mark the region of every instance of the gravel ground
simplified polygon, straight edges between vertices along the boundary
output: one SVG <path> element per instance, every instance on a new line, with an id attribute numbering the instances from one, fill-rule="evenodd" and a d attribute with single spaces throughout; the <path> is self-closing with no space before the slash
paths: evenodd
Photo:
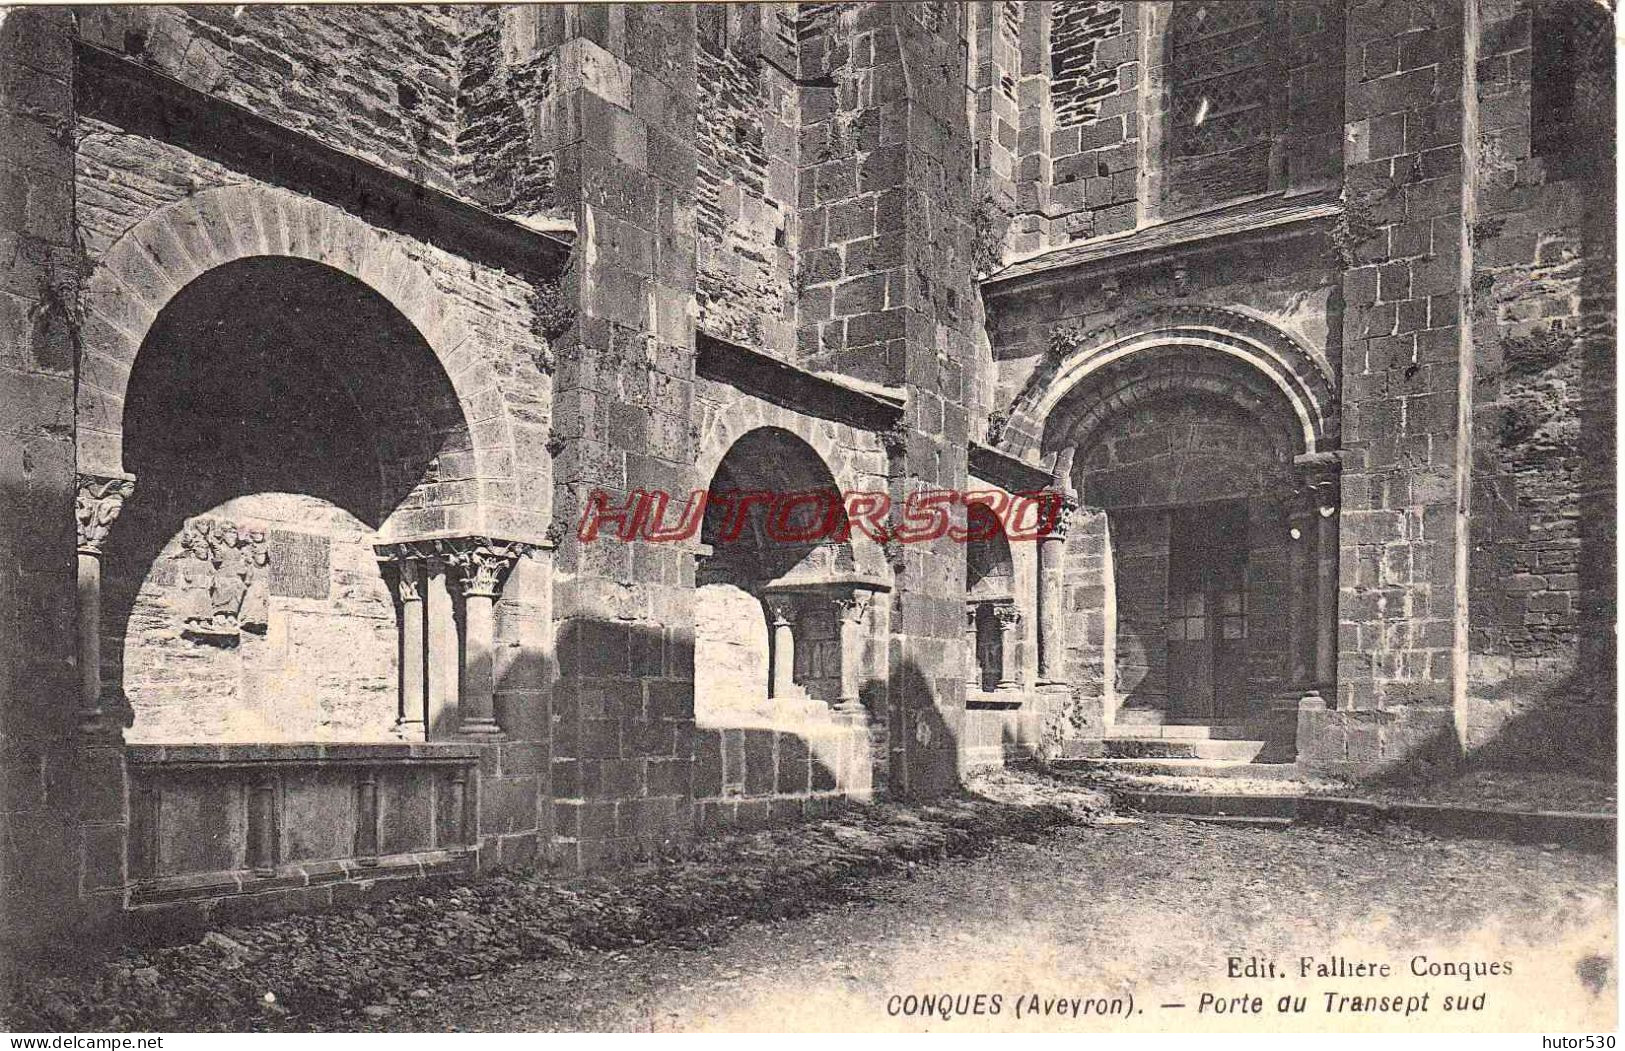
<path id="1" fill-rule="evenodd" d="M 1428 803 L 1490 809 L 1530 811 L 1571 811 L 1616 814 L 1616 781 L 1583 774 L 1482 769 L 1433 780 L 1368 781 L 1352 783 L 1324 777 L 1304 776 L 1294 779 L 1138 774 L 1109 771 L 1055 775 L 1056 779 L 1107 790 L 1117 789 L 1160 792 L 1254 795 L 1332 795 L 1399 803 Z"/>
<path id="2" fill-rule="evenodd" d="M 1573 811 L 1613 814 L 1617 812 L 1616 781 L 1575 774 L 1488 770 L 1477 770 L 1448 780 L 1387 785 L 1360 785 L 1348 794 L 1385 801 L 1432 803 L 1491 809 Z"/>
<path id="3" fill-rule="evenodd" d="M 872 901 L 850 902 L 794 920 L 742 924 L 724 943 L 693 951 L 651 945 L 618 952 L 584 952 L 445 986 L 375 1022 L 375 1028 L 433 1030 L 908 1030 L 1293 1029 L 1602 1031 L 1614 1027 L 1616 878 L 1612 860 L 1554 848 L 1437 840 L 1416 833 L 1218 828 L 1173 820 L 1109 821 L 1093 827 L 1064 829 L 1035 843 L 1008 843 L 977 859 L 919 866 L 910 877 L 877 880 Z M 908 1017 L 887 1013 L 892 995 L 999 993 L 999 1015 Z M 1128 1017 L 1014 1017 L 1029 995 L 1066 999 L 1134 1001 Z M 1392 978 L 1297 979 L 1298 958 L 1339 954 L 1389 963 Z M 1326 1011 L 1327 995 L 1429 995 L 1428 1008 L 1411 1016 Z M 1411 960 L 1420 954 L 1431 960 L 1511 963 L 1513 974 L 1412 978 Z M 1263 1015 L 1196 1013 L 1204 995 L 1263 995 Z M 1276 962 L 1284 977 L 1257 981 L 1225 976 L 1230 955 Z M 1485 994 L 1481 1008 L 1445 1012 L 1445 996 Z M 1276 1014 L 1282 994 L 1305 996 L 1304 1014 Z"/>

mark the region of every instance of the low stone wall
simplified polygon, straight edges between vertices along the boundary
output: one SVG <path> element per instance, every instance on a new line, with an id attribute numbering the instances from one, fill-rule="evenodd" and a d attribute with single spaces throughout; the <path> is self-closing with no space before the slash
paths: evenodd
<path id="1" fill-rule="evenodd" d="M 962 753 L 966 769 L 1002 766 L 1006 760 L 1020 755 L 1036 753 L 1040 734 L 1040 711 L 1031 693 L 968 693 L 963 730 Z"/>
<path id="2" fill-rule="evenodd" d="M 860 722 L 832 721 L 812 721 L 741 727 L 700 727 L 696 728 L 692 788 L 695 823 L 702 830 L 721 828 L 755 828 L 817 815 L 839 800 L 869 801 L 873 794 L 869 728 Z"/>
<path id="3" fill-rule="evenodd" d="M 401 743 L 337 745 L 133 745 L 126 750 L 131 823 L 128 841 L 129 909 L 137 925 L 216 922 L 326 906 L 347 896 L 340 884 L 366 884 L 349 890 L 370 890 L 377 882 L 472 872 L 475 867 L 479 747 L 462 744 Z"/>
<path id="4" fill-rule="evenodd" d="M 1335 775 L 1364 776 L 1405 767 L 1419 769 L 1453 764 L 1459 754 L 1452 712 L 1449 708 L 1429 707 L 1349 709 L 1329 709 L 1323 700 L 1303 700 L 1297 712 L 1297 764 L 1302 770 Z"/>

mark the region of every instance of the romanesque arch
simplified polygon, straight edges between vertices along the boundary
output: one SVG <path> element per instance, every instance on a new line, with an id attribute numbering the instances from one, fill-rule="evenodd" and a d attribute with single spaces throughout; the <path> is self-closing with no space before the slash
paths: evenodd
<path id="1" fill-rule="evenodd" d="M 1049 463 L 1059 484 L 1077 493 L 1093 527 L 1078 538 L 1102 578 L 1068 581 L 1069 596 L 1090 596 L 1068 612 L 1073 620 L 1105 624 L 1111 637 L 1091 640 L 1081 663 L 1101 666 L 1108 719 L 1220 723 L 1261 740 L 1290 733 L 1271 722 L 1279 705 L 1318 686 L 1317 622 L 1327 621 L 1321 589 L 1336 607 L 1323 562 L 1335 559 L 1335 519 L 1319 520 L 1310 505 L 1328 500 L 1323 479 L 1339 441 L 1335 374 L 1326 358 L 1267 322 L 1241 311 L 1189 305 L 1146 311 L 1084 335 L 1061 333 L 1051 356 L 1014 403 L 1003 444 L 1013 452 Z"/>
<path id="2" fill-rule="evenodd" d="M 1187 304 L 1146 310 L 1085 333 L 1056 332 L 1051 354 L 1012 403 L 1002 445 L 1017 455 L 1038 455 L 1058 406 L 1092 376 L 1111 365 L 1160 348 L 1182 348 L 1233 362 L 1237 367 L 1231 374 L 1242 384 L 1268 383 L 1286 400 L 1303 452 L 1311 453 L 1335 447 L 1339 428 L 1335 373 L 1326 358 L 1267 321 L 1240 310 Z"/>
<path id="3" fill-rule="evenodd" d="M 829 472 L 839 492 L 850 493 L 878 490 L 885 486 L 886 456 L 876 436 L 831 421 L 809 418 L 749 397 L 731 401 L 704 424 L 694 477 L 706 482 L 714 477 L 720 464 L 741 437 L 753 430 L 767 426 L 792 434 L 806 445 Z M 881 546 L 861 531 L 855 531 L 849 541 L 855 569 L 862 575 L 876 581 L 889 583 L 892 575 Z"/>
<path id="4" fill-rule="evenodd" d="M 487 531 L 543 538 L 551 499 L 550 460 L 545 451 L 544 425 L 551 388 L 522 341 L 502 338 L 482 312 L 450 292 L 424 248 L 386 234 L 325 203 L 260 184 L 236 184 L 203 190 L 158 210 L 127 231 L 100 257 L 83 290 L 84 316 L 77 409 L 79 472 L 88 476 L 118 477 L 129 473 L 124 456 L 125 393 L 142 343 L 163 307 L 191 282 L 214 268 L 252 257 L 283 257 L 317 262 L 354 278 L 387 300 L 415 328 L 443 368 L 469 425 L 478 476 L 485 485 L 477 499 L 477 526 Z"/>

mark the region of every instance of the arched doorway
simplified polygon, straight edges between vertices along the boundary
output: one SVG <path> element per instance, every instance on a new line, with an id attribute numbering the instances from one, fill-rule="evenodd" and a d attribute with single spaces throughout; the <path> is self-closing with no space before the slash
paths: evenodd
<path id="1" fill-rule="evenodd" d="M 1329 684 L 1326 625 L 1335 620 L 1335 522 L 1324 504 L 1326 458 L 1317 448 L 1331 422 L 1318 395 L 1325 383 L 1293 345 L 1191 332 L 1160 339 L 1148 332 L 1068 359 L 1069 383 L 1048 393 L 1042 445 L 1057 456 L 1058 471 L 1099 523 L 1078 539 L 1110 578 L 1074 592 L 1102 605 L 1072 611 L 1105 624 L 1112 637 L 1089 656 L 1106 662 L 1102 712 L 1108 725 L 1191 724 L 1247 730 L 1245 735 L 1214 731 L 1214 737 L 1243 737 L 1290 750 L 1297 699 Z"/>
<path id="2" fill-rule="evenodd" d="M 478 501 L 470 434 L 450 381 L 419 331 L 384 298 L 357 279 L 319 263 L 284 257 L 248 257 L 208 270 L 181 289 L 157 315 L 130 371 L 123 416 L 124 462 L 141 483 L 107 545 L 104 568 L 105 677 L 128 705 L 129 741 L 394 740 L 403 721 L 398 599 L 373 549 L 379 533 L 423 535 L 443 530 Z"/>
<path id="3" fill-rule="evenodd" d="M 775 720 L 824 712 L 856 701 L 853 646 L 845 622 L 859 596 L 841 496 L 829 468 L 805 440 L 781 428 L 761 427 L 744 434 L 727 450 L 710 481 L 701 538 L 708 550 L 696 574 L 696 713 L 700 719 L 750 716 Z"/>

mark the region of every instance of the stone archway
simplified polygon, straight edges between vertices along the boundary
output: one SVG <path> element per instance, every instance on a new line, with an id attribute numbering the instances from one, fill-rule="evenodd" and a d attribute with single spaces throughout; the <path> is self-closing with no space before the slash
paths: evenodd
<path id="1" fill-rule="evenodd" d="M 1336 401 L 1332 374 L 1320 357 L 1256 318 L 1209 308 L 1174 308 L 1072 340 L 1016 401 L 1006 446 L 1052 462 L 1058 484 L 1077 492 L 1090 527 L 1078 536 L 1079 560 L 1100 568 L 1101 580 L 1069 580 L 1070 620 L 1108 625 L 1111 637 L 1078 654 L 1082 666 L 1103 666 L 1103 713 L 1108 723 L 1178 721 L 1245 725 L 1253 737 L 1291 747 L 1291 716 L 1298 698 L 1327 685 L 1327 625 L 1335 624 L 1336 513 L 1318 514 L 1321 506 L 1335 508 Z"/>
<path id="2" fill-rule="evenodd" d="M 1267 321 L 1240 310 L 1181 303 L 1140 312 L 1086 333 L 1058 330 L 1052 336 L 1052 353 L 1012 403 L 1000 446 L 1018 456 L 1035 457 L 1046 451 L 1046 436 L 1052 434 L 1050 422 L 1065 399 L 1099 371 L 1157 348 L 1183 347 L 1235 366 L 1226 373 L 1252 386 L 1268 384 L 1283 397 L 1303 452 L 1313 453 L 1336 448 L 1340 429 L 1335 373 L 1329 360 Z"/>
<path id="3" fill-rule="evenodd" d="M 780 427 L 758 427 L 740 436 L 717 463 L 709 482 L 707 512 L 700 536 L 706 552 L 697 571 L 696 662 L 709 670 L 697 686 L 696 709 L 699 718 L 752 716 L 778 720 L 838 711 L 860 714 L 858 661 L 875 584 L 860 574 L 846 527 L 841 493 L 826 462 L 808 442 Z M 748 503 L 759 495 L 824 494 L 824 502 L 804 502 L 771 528 L 769 518 L 778 516 L 770 502 Z M 819 524 L 833 525 L 832 535 L 818 540 L 787 540 L 784 533 L 814 532 Z"/>
<path id="4" fill-rule="evenodd" d="M 433 251 L 376 229 L 331 205 L 260 184 L 235 184 L 201 191 L 155 212 L 130 229 L 104 252 L 83 288 L 84 319 L 77 404 L 78 470 L 87 477 L 125 477 L 123 418 L 126 388 L 143 340 L 165 305 L 196 278 L 217 267 L 250 257 L 286 257 L 320 263 L 358 280 L 389 302 L 416 331 L 440 363 L 470 424 L 477 471 L 498 499 L 481 495 L 475 506 L 479 528 L 539 541 L 545 537 L 551 500 L 551 462 L 545 450 L 545 428 L 523 424 L 550 401 L 550 385 L 521 340 L 502 340 L 479 315 L 448 292 L 428 260 Z M 516 491 L 520 483 L 529 483 L 523 507 Z"/>
<path id="5" fill-rule="evenodd" d="M 388 558 L 400 616 L 400 719 L 411 728 L 436 721 L 471 734 L 494 733 L 493 607 L 505 573 L 523 553 L 547 544 L 552 497 L 547 418 L 552 386 L 541 366 L 547 360 L 524 313 L 530 297 L 524 282 L 493 272 L 488 292 L 519 305 L 510 317 L 454 290 L 470 265 L 438 249 L 378 230 L 330 205 L 256 183 L 205 189 L 158 210 L 128 230 L 105 250 L 82 290 L 84 314 L 76 411 L 76 450 L 79 472 L 79 616 L 83 722 L 92 727 L 102 723 L 104 687 L 111 679 L 115 706 L 120 669 L 102 667 L 102 632 L 119 618 L 102 616 L 102 561 L 112 522 L 134 489 L 126 454 L 129 390 L 141 353 L 166 310 L 195 283 L 233 267 L 298 265 L 337 275 L 386 306 L 398 344 L 421 347 L 427 366 L 444 385 L 436 420 L 455 420 L 467 442 L 435 466 L 436 498 L 380 515 L 372 538 L 379 556 Z M 239 531 L 236 540 L 208 544 L 211 557 L 253 561 L 265 554 Z M 388 391 L 387 369 L 351 381 L 348 391 Z M 365 487 L 381 493 L 423 480 L 396 476 Z M 382 457 L 398 464 L 405 453 L 396 450 Z M 393 395 L 408 404 L 422 391 Z M 134 604 L 133 590 L 125 596 L 125 615 Z M 438 421 L 409 433 L 433 432 Z"/>
<path id="6" fill-rule="evenodd" d="M 450 379 L 414 326 L 378 293 L 337 269 L 299 258 L 254 256 L 211 268 L 169 299 L 148 331 L 125 385 L 123 461 L 142 481 L 103 550 L 103 593 L 110 685 L 129 705 L 131 743 L 181 741 L 389 740 L 430 730 L 399 690 L 406 637 L 395 606 L 406 590 L 379 562 L 378 537 L 465 534 L 475 525 L 479 486 L 471 430 Z"/>

